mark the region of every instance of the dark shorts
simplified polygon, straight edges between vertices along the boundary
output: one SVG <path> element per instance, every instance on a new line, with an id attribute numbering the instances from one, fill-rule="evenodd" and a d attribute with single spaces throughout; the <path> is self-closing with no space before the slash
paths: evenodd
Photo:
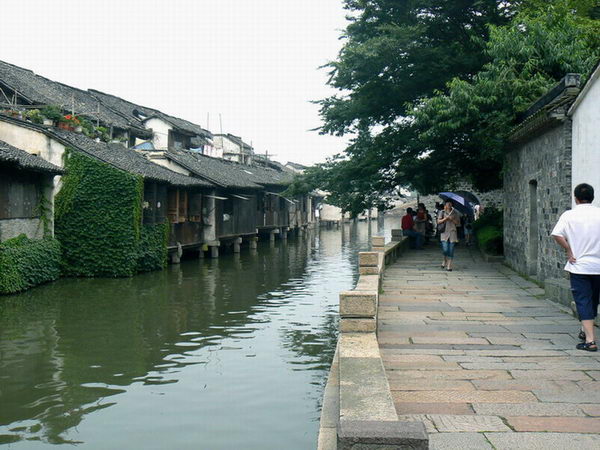
<path id="1" fill-rule="evenodd" d="M 571 289 L 577 309 L 579 320 L 591 320 L 595 319 L 597 315 L 600 296 L 600 275 L 592 275 L 576 274 L 570 273 L 570 279 Z"/>

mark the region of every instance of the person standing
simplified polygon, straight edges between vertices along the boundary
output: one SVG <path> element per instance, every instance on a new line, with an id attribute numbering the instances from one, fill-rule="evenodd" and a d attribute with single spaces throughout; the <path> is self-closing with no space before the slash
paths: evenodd
<path id="1" fill-rule="evenodd" d="M 413 208 L 406 208 L 406 215 L 402 217 L 401 228 L 402 226 L 403 234 L 404 236 L 408 236 L 410 240 L 410 247 L 414 249 L 421 249 L 423 244 L 423 236 L 415 230 L 415 223 L 413 217 Z"/>
<path id="2" fill-rule="evenodd" d="M 442 250 L 444 258 L 442 265 L 442 269 L 446 269 L 448 271 L 452 271 L 452 263 L 454 256 L 454 246 L 458 241 L 457 226 L 460 222 L 460 217 L 457 211 L 455 210 L 451 201 L 446 201 L 443 209 L 438 217 L 438 228 Z"/>
<path id="3" fill-rule="evenodd" d="M 594 352 L 598 350 L 594 335 L 594 321 L 597 316 L 600 296 L 600 209 L 591 205 L 594 198 L 594 189 L 590 184 L 582 183 L 575 187 L 574 193 L 576 206 L 571 210 L 565 211 L 560 217 L 551 234 L 557 243 L 565 250 L 567 259 L 565 269 L 569 274 L 571 289 L 582 328 L 579 334 L 579 338 L 582 342 L 576 346 L 577 349 Z"/>

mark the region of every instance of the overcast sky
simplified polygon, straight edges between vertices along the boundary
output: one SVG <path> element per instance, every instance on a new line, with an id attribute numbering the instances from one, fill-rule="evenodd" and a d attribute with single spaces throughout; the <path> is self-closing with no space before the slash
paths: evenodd
<path id="1" fill-rule="evenodd" d="M 317 67 L 335 58 L 341 46 L 340 35 L 346 23 L 341 0 L 80 0 L 71 2 L 42 0 L 0 0 L 0 59 L 32 70 L 45 77 L 81 88 L 95 88 L 194 122 L 206 127 L 209 113 L 211 132 L 220 133 L 219 112 L 222 117 L 223 132 L 239 135 L 254 145 L 257 152 L 276 154 L 274 159 L 309 164 L 321 161 L 346 147 L 346 139 L 320 135 L 309 130 L 320 125 L 317 106 L 308 102 L 330 95 L 333 91 L 325 85 L 328 72 Z"/>

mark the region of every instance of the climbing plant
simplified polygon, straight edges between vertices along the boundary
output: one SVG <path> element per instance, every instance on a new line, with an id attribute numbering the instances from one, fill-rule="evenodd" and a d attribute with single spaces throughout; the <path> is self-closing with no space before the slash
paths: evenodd
<path id="1" fill-rule="evenodd" d="M 112 277 L 133 276 L 136 272 L 162 268 L 166 263 L 166 225 L 141 226 L 142 214 L 143 180 L 141 176 L 128 173 L 96 160 L 79 152 L 67 149 L 64 163 L 67 173 L 62 180 L 63 185 L 55 200 L 55 233 L 63 248 L 62 271 L 67 276 L 93 277 L 97 276 Z"/>
<path id="2" fill-rule="evenodd" d="M 142 225 L 139 243 L 137 266 L 137 272 L 145 272 L 162 269 L 167 265 L 167 261 L 168 253 L 167 249 L 169 230 L 169 223 L 148 225 Z"/>
<path id="3" fill-rule="evenodd" d="M 15 238 L 0 243 L 0 294 L 9 294 L 19 292 L 40 284 L 58 279 L 60 273 L 60 265 L 61 249 L 58 241 L 50 236 L 42 239 L 29 239 L 23 234 Z"/>

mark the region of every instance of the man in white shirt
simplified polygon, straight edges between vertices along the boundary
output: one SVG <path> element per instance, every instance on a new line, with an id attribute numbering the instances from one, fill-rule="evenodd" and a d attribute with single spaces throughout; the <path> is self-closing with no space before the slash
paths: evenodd
<path id="1" fill-rule="evenodd" d="M 574 191 L 576 205 L 574 209 L 564 212 L 559 219 L 551 234 L 559 245 L 565 249 L 567 257 L 566 271 L 570 273 L 571 288 L 582 328 L 579 337 L 582 342 L 577 345 L 577 349 L 589 351 L 598 351 L 594 336 L 594 320 L 597 315 L 600 296 L 600 208 L 595 207 L 591 204 L 594 198 L 594 190 L 592 186 L 584 183 L 578 185 Z"/>

